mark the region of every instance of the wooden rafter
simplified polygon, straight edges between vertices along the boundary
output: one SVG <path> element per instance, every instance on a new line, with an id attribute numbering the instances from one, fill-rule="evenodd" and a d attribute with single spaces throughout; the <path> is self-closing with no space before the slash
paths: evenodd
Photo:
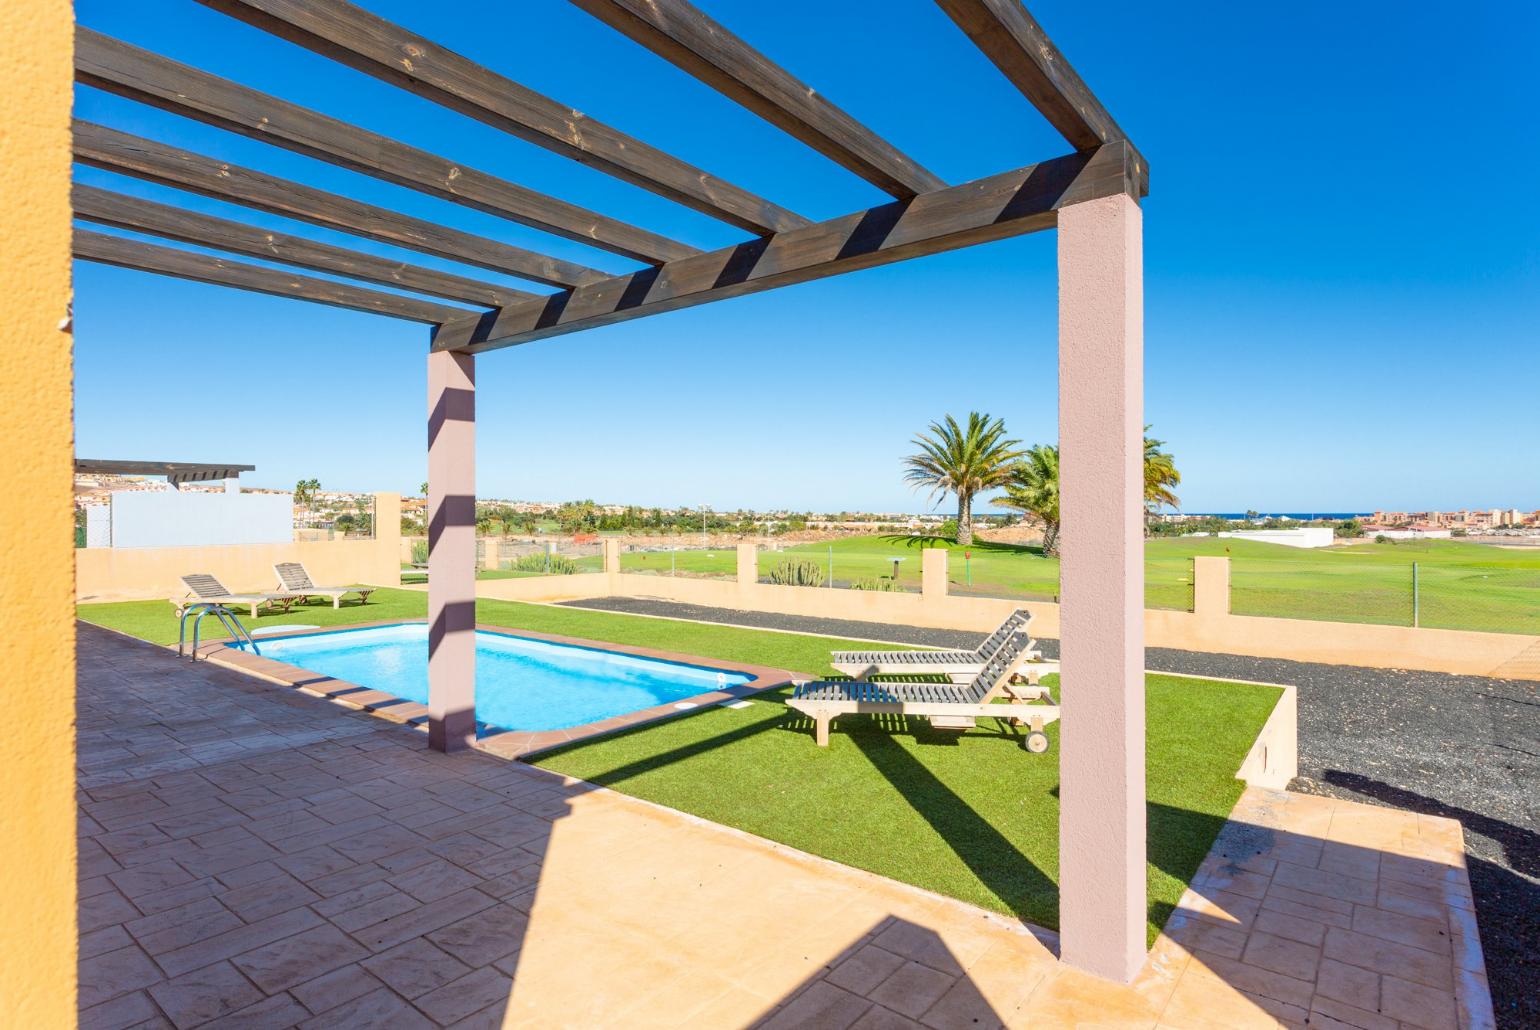
<path id="1" fill-rule="evenodd" d="M 1019 0 L 937 0 L 938 4 L 1001 71 L 1073 146 L 1083 151 L 1127 137 Z"/>
<path id="2" fill-rule="evenodd" d="M 698 253 L 698 249 L 530 189 L 130 45 L 81 26 L 76 31 L 75 76 L 82 83 L 434 196 L 648 263 L 659 263 Z M 566 285 L 574 285 L 594 270 L 574 265 Z"/>
<path id="3" fill-rule="evenodd" d="M 728 223 L 758 234 L 789 230 L 808 224 L 808 220 L 523 86 L 464 57 L 343 0 L 199 0 L 210 7 L 525 140 L 605 172 Z"/>
<path id="4" fill-rule="evenodd" d="M 283 272 L 217 257 L 79 229 L 73 233 L 72 253 L 79 259 L 223 286 L 325 304 L 436 325 L 467 314 L 463 309 L 335 282 Z"/>
<path id="5" fill-rule="evenodd" d="M 183 242 L 409 290 L 486 307 L 498 307 L 537 296 L 527 292 L 362 253 L 255 226 L 224 219 L 76 182 L 72 188 L 72 209 L 79 219 Z"/>
<path id="6" fill-rule="evenodd" d="M 1130 144 L 1118 142 L 809 226 L 575 289 L 570 292 L 448 322 L 435 331 L 433 349 L 479 352 L 802 282 L 1054 227 L 1060 206 L 1120 194 L 1139 197 L 1143 184 L 1142 162 Z"/>
<path id="7" fill-rule="evenodd" d="M 901 199 L 939 190 L 945 183 L 685 0 L 572 0 L 573 3 L 879 188 Z"/>
<path id="8" fill-rule="evenodd" d="M 75 120 L 73 128 L 74 158 L 80 163 L 166 185 L 429 254 L 555 286 L 568 286 L 573 280 L 598 281 L 607 278 L 600 273 L 584 272 L 544 255 L 375 206 L 92 123 Z"/>

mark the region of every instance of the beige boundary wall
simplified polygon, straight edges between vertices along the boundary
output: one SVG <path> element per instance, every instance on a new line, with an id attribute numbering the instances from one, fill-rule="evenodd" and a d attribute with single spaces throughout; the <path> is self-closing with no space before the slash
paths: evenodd
<path id="1" fill-rule="evenodd" d="M 1540 680 L 1540 637 L 1534 636 L 1230 615 L 1228 558 L 1197 558 L 1194 612 L 1145 610 L 1146 646 L 1325 663 Z M 1049 602 L 956 596 L 947 594 L 946 552 L 938 549 L 924 551 L 921 593 L 896 593 L 782 586 L 757 583 L 753 544 L 740 547 L 739 576 L 735 581 L 620 573 L 616 542 L 606 540 L 606 573 L 484 581 L 477 584 L 478 596 L 511 600 L 550 601 L 605 596 L 650 597 L 706 606 L 782 614 L 987 632 L 1018 606 L 1033 612 L 1035 636 L 1059 638 L 1059 605 Z"/>
<path id="2" fill-rule="evenodd" d="M 178 577 L 189 573 L 210 572 L 233 592 L 272 591 L 277 585 L 272 566 L 278 562 L 301 561 L 318 585 L 398 585 L 400 581 L 400 498 L 398 494 L 375 494 L 375 539 L 363 540 L 302 541 L 286 544 L 274 544 L 156 548 L 88 548 L 76 550 L 76 597 L 78 602 L 110 601 L 180 597 L 187 593 Z"/>

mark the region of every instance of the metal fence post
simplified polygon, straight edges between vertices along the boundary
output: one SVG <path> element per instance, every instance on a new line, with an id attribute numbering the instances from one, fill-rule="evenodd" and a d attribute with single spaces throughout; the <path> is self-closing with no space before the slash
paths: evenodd
<path id="1" fill-rule="evenodd" d="M 1412 596 L 1413 602 L 1412 625 L 1416 629 L 1420 624 L 1420 585 L 1419 562 L 1412 562 Z"/>

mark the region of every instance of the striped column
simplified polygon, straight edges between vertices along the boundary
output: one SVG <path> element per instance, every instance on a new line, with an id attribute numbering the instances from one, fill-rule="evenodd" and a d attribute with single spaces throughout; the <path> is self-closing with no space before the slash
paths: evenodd
<path id="1" fill-rule="evenodd" d="M 430 353 L 428 360 L 428 499 L 429 745 L 438 751 L 453 751 L 469 746 L 475 739 L 475 410 L 474 355 L 445 352 Z"/>

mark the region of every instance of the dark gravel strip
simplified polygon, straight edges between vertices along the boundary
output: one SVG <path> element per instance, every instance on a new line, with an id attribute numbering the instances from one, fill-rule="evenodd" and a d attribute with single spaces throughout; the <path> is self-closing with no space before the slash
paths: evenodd
<path id="1" fill-rule="evenodd" d="M 1150 648 L 1146 666 L 1159 671 L 1293 684 L 1299 691 L 1300 777 L 1291 788 L 1458 819 L 1464 824 L 1469 870 L 1498 1023 L 1505 1027 L 1540 1027 L 1540 700 L 1534 683 L 1414 671 L 1377 669 Z M 983 634 L 695 606 L 648 599 L 611 597 L 567 603 L 573 606 L 761 628 L 950 648 L 976 646 Z M 1057 656 L 1057 641 L 1044 640 L 1045 656 Z"/>

